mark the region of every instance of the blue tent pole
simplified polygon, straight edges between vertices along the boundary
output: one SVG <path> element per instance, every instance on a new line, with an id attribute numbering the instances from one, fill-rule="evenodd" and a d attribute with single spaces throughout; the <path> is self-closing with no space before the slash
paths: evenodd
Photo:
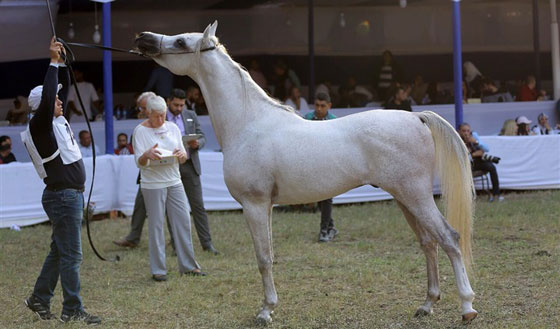
<path id="1" fill-rule="evenodd" d="M 455 124 L 457 128 L 463 121 L 463 111 L 462 88 L 462 59 L 461 36 L 460 9 L 460 0 L 452 0 L 453 6 L 453 57 L 454 79 L 454 89 L 455 111 Z"/>
<path id="2" fill-rule="evenodd" d="M 103 74 L 104 96 L 105 135 L 106 154 L 113 154 L 114 149 L 113 117 L 113 97 L 112 74 L 112 56 L 110 51 L 104 49 L 103 54 Z M 103 46 L 107 47 L 111 47 L 111 3 L 103 3 L 102 12 L 103 10 L 102 28 L 103 36 Z"/>

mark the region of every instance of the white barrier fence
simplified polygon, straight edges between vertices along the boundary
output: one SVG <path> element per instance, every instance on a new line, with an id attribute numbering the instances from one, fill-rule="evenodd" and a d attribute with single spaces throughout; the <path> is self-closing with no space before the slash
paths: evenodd
<path id="1" fill-rule="evenodd" d="M 497 166 L 501 189 L 560 189 L 560 135 L 513 137 L 485 136 L 480 138 L 491 148 L 489 154 L 503 158 Z M 13 225 L 23 226 L 46 221 L 47 217 L 42 208 L 41 197 L 44 185 L 36 173 L 31 163 L 12 163 L 0 166 L 0 228 L 9 227 Z M 95 205 L 95 213 L 119 210 L 128 215 L 132 213 L 134 201 L 138 186 L 136 182 L 138 170 L 134 163 L 133 156 L 121 156 L 106 155 L 98 157 L 92 201 Z M 221 152 L 200 152 L 202 170 L 202 183 L 205 206 L 208 210 L 240 209 L 241 207 L 230 195 L 225 185 L 223 177 L 223 157 Z M 349 203 L 390 199 L 390 195 L 384 191 L 370 186 L 363 186 L 347 192 L 334 198 L 334 203 Z M 86 169 L 86 197 L 90 186 L 92 161 L 84 158 Z M 433 192 L 439 193 L 437 181 Z"/>

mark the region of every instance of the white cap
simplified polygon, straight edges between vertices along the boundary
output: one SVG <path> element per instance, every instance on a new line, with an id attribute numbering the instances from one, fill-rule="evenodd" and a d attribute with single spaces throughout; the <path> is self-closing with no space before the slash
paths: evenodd
<path id="1" fill-rule="evenodd" d="M 529 120 L 526 116 L 521 116 L 517 118 L 516 121 L 517 124 L 529 124 L 533 121 Z"/>
<path id="2" fill-rule="evenodd" d="M 32 111 L 36 111 L 40 104 L 42 96 L 43 87 L 44 86 L 40 85 L 32 89 L 28 97 L 28 103 L 31 108 Z M 58 84 L 57 93 L 62 89 L 62 84 Z"/>

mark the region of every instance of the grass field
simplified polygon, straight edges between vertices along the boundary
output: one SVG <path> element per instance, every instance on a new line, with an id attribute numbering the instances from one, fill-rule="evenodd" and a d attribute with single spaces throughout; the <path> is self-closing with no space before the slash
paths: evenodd
<path id="1" fill-rule="evenodd" d="M 279 300 L 270 328 L 461 328 L 460 306 L 453 274 L 448 260 L 440 248 L 440 265 L 442 300 L 434 307 L 434 314 L 423 318 L 413 318 L 415 310 L 424 300 L 427 286 L 425 258 L 397 205 L 390 201 L 334 207 L 333 216 L 340 233 L 334 242 L 318 244 L 319 213 L 274 212 L 273 219 L 275 262 L 274 271 Z M 97 247 L 107 256 L 121 255 L 122 261 L 116 264 L 98 261 L 87 243 L 84 227 L 83 236 L 84 261 L 81 268 L 82 294 L 86 310 L 102 317 L 105 328 L 251 328 L 256 326 L 254 319 L 263 298 L 261 282 L 249 233 L 240 212 L 211 212 L 210 221 L 215 246 L 223 253 L 217 257 L 203 252 L 195 238 L 197 260 L 210 276 L 203 278 L 178 276 L 176 260 L 168 250 L 167 262 L 169 281 L 162 283 L 152 282 L 149 270 L 146 227 L 143 240 L 138 248 L 124 251 L 110 242 L 125 235 L 129 228 L 129 220 L 105 220 L 92 223 L 92 232 Z M 560 328 L 560 191 L 508 193 L 504 203 L 487 203 L 483 197 L 478 201 L 474 226 L 474 272 L 471 283 L 476 294 L 474 308 L 481 312 L 469 328 Z M 64 326 L 57 321 L 41 322 L 24 306 L 23 301 L 31 292 L 50 243 L 50 225 L 40 225 L 20 231 L 0 230 L 0 328 L 57 328 Z M 61 291 L 58 286 L 51 310 L 58 315 L 61 310 Z M 75 324 L 63 328 L 82 327 Z"/>

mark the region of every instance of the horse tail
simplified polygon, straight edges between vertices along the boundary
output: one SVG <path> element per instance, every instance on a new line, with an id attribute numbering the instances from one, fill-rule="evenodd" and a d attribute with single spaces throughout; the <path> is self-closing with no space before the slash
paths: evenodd
<path id="1" fill-rule="evenodd" d="M 473 201 L 475 193 L 470 162 L 467 149 L 460 137 L 453 127 L 444 119 L 436 113 L 429 111 L 424 111 L 417 114 L 422 121 L 428 126 L 431 131 L 435 146 L 436 162 L 436 167 L 440 175 L 442 196 L 445 206 L 445 216 L 453 228 L 458 232 L 460 237 L 459 242 L 460 247 L 467 270 L 471 271 L 471 266 L 473 262 L 472 255 L 472 217 L 474 208 Z"/>

